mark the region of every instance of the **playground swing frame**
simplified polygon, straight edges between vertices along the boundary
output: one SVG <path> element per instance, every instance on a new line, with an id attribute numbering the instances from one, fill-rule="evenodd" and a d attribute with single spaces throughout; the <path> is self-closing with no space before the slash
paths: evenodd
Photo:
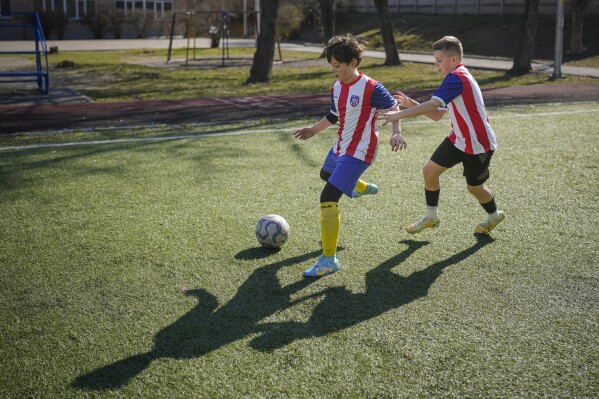
<path id="1" fill-rule="evenodd" d="M 0 29 L 9 28 L 33 28 L 35 43 L 35 51 L 1 51 L 0 54 L 18 55 L 34 54 L 36 57 L 36 71 L 26 71 L 0 72 L 0 78 L 9 78 L 8 80 L 0 79 L 0 83 L 29 82 L 36 82 L 40 92 L 47 95 L 49 92 L 49 72 L 46 40 L 43 31 L 39 16 L 37 12 L 12 12 L 8 13 L 2 13 L 2 17 L 22 16 L 26 18 L 31 17 L 31 23 L 0 23 Z"/>
<path id="2" fill-rule="evenodd" d="M 220 30 L 221 64 L 222 67 L 226 66 L 225 61 L 230 58 L 229 51 L 229 31 L 228 22 L 229 14 L 256 14 L 259 12 L 253 11 L 188 11 L 186 12 L 174 12 L 172 16 L 170 31 L 170 37 L 166 63 L 168 64 L 172 59 L 173 42 L 177 20 L 177 16 L 185 16 L 188 22 L 187 41 L 185 65 L 188 65 L 189 59 L 190 48 L 192 48 L 193 54 L 193 59 L 195 59 L 197 46 L 196 47 L 197 27 L 197 16 L 205 14 L 220 14 Z M 193 37 L 193 46 L 191 42 Z"/>

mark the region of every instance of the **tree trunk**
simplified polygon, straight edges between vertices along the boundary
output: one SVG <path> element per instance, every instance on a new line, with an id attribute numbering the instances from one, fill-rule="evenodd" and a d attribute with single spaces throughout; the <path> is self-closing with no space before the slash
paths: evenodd
<path id="1" fill-rule="evenodd" d="M 262 4 L 260 30 L 257 40 L 256 48 L 250 73 L 250 75 L 244 84 L 259 83 L 270 83 L 272 75 L 272 68 L 275 48 L 276 36 L 276 19 L 278 11 L 279 0 L 263 0 Z"/>
<path id="2" fill-rule="evenodd" d="M 583 43 L 583 24 L 585 12 L 590 0 L 572 0 L 571 9 L 571 26 L 570 41 L 568 53 L 571 55 L 580 55 L 586 52 L 586 49 Z"/>
<path id="3" fill-rule="evenodd" d="M 331 38 L 335 35 L 335 14 L 336 0 L 319 0 L 321 13 L 320 19 L 321 21 L 321 26 L 323 30 L 323 43 L 326 45 Z M 321 54 L 320 58 L 326 57 L 326 49 Z"/>
<path id="4" fill-rule="evenodd" d="M 378 12 L 380 21 L 382 38 L 385 51 L 385 61 L 384 65 L 390 66 L 391 65 L 400 65 L 400 60 L 395 41 L 393 33 L 393 29 L 389 15 L 388 0 L 374 0 L 374 2 Z"/>
<path id="5" fill-rule="evenodd" d="M 525 5 L 525 16 L 522 28 L 521 40 L 518 41 L 518 46 L 514 57 L 512 69 L 508 72 L 515 75 L 522 75 L 532 71 L 532 58 L 538 22 L 538 12 L 540 0 L 526 0 Z"/>

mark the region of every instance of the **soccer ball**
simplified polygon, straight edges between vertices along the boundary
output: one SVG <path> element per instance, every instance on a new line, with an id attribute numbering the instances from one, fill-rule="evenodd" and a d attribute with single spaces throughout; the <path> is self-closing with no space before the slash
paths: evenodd
<path id="1" fill-rule="evenodd" d="M 268 214 L 259 220 L 256 226 L 256 238 L 261 245 L 266 248 L 279 248 L 287 241 L 289 233 L 289 226 L 286 220 L 281 216 L 274 214 Z"/>

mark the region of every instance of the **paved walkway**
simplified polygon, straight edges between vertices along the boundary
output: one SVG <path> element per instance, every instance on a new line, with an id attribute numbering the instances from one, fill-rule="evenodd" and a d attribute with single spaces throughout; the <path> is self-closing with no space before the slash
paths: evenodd
<path id="1" fill-rule="evenodd" d="M 48 96 L 40 95 L 33 90 L 25 94 L 0 95 L 0 135 L 22 132 L 101 128 L 112 127 L 119 128 L 163 124 L 202 123 L 218 121 L 247 120 L 275 114 L 292 118 L 311 115 L 321 116 L 330 104 L 330 96 L 325 94 L 317 95 L 264 96 L 256 97 L 212 98 L 160 101 L 137 101 L 106 103 L 97 103 L 68 89 L 53 88 Z M 498 88 L 482 88 L 486 106 L 577 101 L 599 101 L 599 82 L 588 84 L 533 85 Z M 48 46 L 58 46 L 59 51 L 145 49 L 168 48 L 169 39 L 133 40 L 48 41 Z M 466 56 L 466 64 L 473 67 L 500 70 L 511 69 L 511 60 L 494 59 Z M 402 61 L 431 63 L 431 54 L 401 53 Z M 311 44 L 295 44 L 285 43 L 284 48 L 295 51 L 321 52 L 322 47 Z M 405 92 L 420 101 L 430 98 L 431 90 L 417 90 Z M 230 39 L 230 46 L 254 46 L 254 40 Z M 23 42 L 0 42 L 0 51 L 22 46 Z M 178 39 L 173 42 L 174 49 L 187 46 L 187 39 Z M 384 58 L 384 52 L 368 50 L 366 56 Z M 595 74 L 586 75 L 599 77 L 599 70 L 585 67 Z M 208 43 L 199 42 L 198 46 L 208 47 Z M 545 66 L 546 73 L 551 73 L 550 67 Z"/>
<path id="2" fill-rule="evenodd" d="M 472 68 L 506 71 L 511 69 L 513 65 L 513 59 L 494 57 L 485 57 L 465 54 L 463 61 L 466 66 Z M 562 73 L 566 75 L 583 76 L 599 78 L 599 68 L 580 67 L 570 66 L 562 66 Z M 409 62 L 431 64 L 433 63 L 433 56 L 429 53 L 418 53 L 399 51 L 401 61 Z M 283 47 L 289 50 L 312 52 L 321 52 L 323 49 L 312 44 L 299 45 L 297 44 L 284 44 Z M 553 65 L 545 64 L 536 62 L 532 64 L 533 71 L 542 72 L 549 74 L 553 74 Z M 366 50 L 364 54 L 367 57 L 385 59 L 385 55 L 384 51 L 372 50 Z"/>
<path id="3" fill-rule="evenodd" d="M 168 38 L 157 39 L 83 40 L 51 40 L 47 41 L 48 48 L 56 46 L 61 51 L 117 50 L 136 49 L 167 49 L 170 42 Z M 513 59 L 488 57 L 484 57 L 466 54 L 464 58 L 464 64 L 472 68 L 507 71 L 513 66 Z M 569 66 L 563 65 L 562 72 L 566 75 L 583 76 L 599 78 L 599 68 Z M 417 53 L 400 51 L 400 60 L 410 62 L 432 64 L 433 60 L 431 53 Z M 282 48 L 292 51 L 297 51 L 318 53 L 322 52 L 322 46 L 314 43 L 299 44 L 295 43 L 281 43 Z M 19 49 L 33 49 L 33 41 L 0 41 L 0 51 L 15 51 Z M 252 39 L 229 39 L 229 47 L 253 47 L 256 42 Z M 535 62 L 532 66 L 534 71 L 553 74 L 553 65 Z M 173 40 L 173 49 L 186 48 L 188 40 L 179 38 Z M 365 56 L 375 58 L 385 58 L 384 51 L 366 50 Z M 196 38 L 197 47 L 209 47 L 211 40 L 203 38 Z"/>

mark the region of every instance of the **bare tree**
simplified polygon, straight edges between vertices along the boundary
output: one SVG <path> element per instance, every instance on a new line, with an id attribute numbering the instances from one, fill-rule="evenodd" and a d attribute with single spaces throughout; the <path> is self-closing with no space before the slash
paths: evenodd
<path id="1" fill-rule="evenodd" d="M 390 17 L 389 15 L 388 0 L 374 0 L 374 2 L 378 12 L 380 21 L 381 31 L 385 53 L 385 61 L 384 65 L 400 65 L 400 60 L 395 41 Z"/>
<path id="2" fill-rule="evenodd" d="M 276 32 L 277 48 L 279 55 L 279 60 L 283 61 L 280 43 L 282 37 L 283 38 L 288 39 L 293 36 L 300 27 L 304 16 L 302 8 L 296 4 L 288 0 L 283 0 L 283 3 L 279 6 L 276 25 Z"/>
<path id="3" fill-rule="evenodd" d="M 106 6 L 99 6 L 98 13 L 95 17 L 89 14 L 85 15 L 85 17 L 81 20 L 81 24 L 87 27 L 94 37 L 94 39 L 102 39 L 109 30 L 108 12 Z"/>
<path id="4" fill-rule="evenodd" d="M 323 34 L 323 43 L 326 45 L 331 38 L 335 35 L 336 27 L 336 18 L 335 14 L 336 4 L 336 0 L 319 0 L 321 13 L 320 17 Z M 322 58 L 326 57 L 326 50 L 323 50 L 320 57 Z"/>
<path id="5" fill-rule="evenodd" d="M 512 69 L 508 72 L 515 75 L 526 74 L 532 70 L 532 58 L 538 22 L 538 12 L 540 0 L 525 0 L 525 16 L 522 28 L 521 40 L 517 41 L 517 49 L 514 57 Z"/>
<path id="6" fill-rule="evenodd" d="M 570 42 L 568 52 L 572 55 L 579 55 L 585 53 L 586 49 L 583 43 L 583 24 L 585 12 L 587 7 L 590 2 L 589 0 L 572 0 L 571 9 L 571 25 Z"/>
<path id="7" fill-rule="evenodd" d="M 124 10 L 116 8 L 115 4 L 111 4 L 106 10 L 108 18 L 108 30 L 112 32 L 114 39 L 122 39 L 123 26 L 126 20 Z"/>
<path id="8" fill-rule="evenodd" d="M 260 31 L 257 40 L 256 49 L 249 77 L 244 84 L 259 83 L 268 83 L 271 81 L 276 37 L 276 21 L 278 10 L 279 0 L 263 0 L 262 5 Z"/>
<path id="9" fill-rule="evenodd" d="M 289 0 L 283 0 L 279 7 L 276 25 L 278 35 L 282 38 L 291 39 L 300 28 L 304 18 L 303 9 L 295 3 Z"/>
<path id="10" fill-rule="evenodd" d="M 41 11 L 43 10 L 38 11 L 39 17 L 42 24 L 42 28 L 46 39 L 50 39 L 51 32 L 56 31 L 57 33 L 57 37 L 60 41 L 63 39 L 67 24 L 69 23 L 69 19 L 67 15 L 65 15 L 63 11 L 58 9 L 54 11 Z"/>
<path id="11" fill-rule="evenodd" d="M 233 10 L 241 10 L 243 7 L 243 0 L 187 0 L 186 4 L 187 10 L 204 11 L 210 11 Z"/>

